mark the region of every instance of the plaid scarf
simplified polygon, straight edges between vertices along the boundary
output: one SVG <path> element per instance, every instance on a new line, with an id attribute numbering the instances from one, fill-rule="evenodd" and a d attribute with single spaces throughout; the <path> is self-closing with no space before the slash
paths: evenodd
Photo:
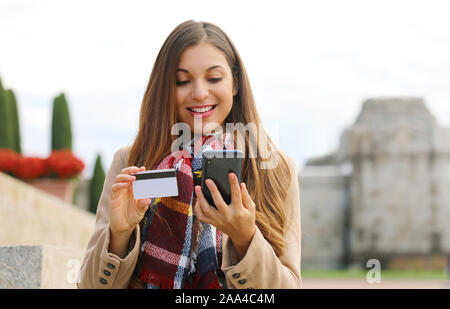
<path id="1" fill-rule="evenodd" d="M 142 287 L 149 289 L 221 288 L 217 275 L 220 270 L 222 252 L 222 233 L 212 225 L 198 221 L 193 211 L 196 200 L 193 187 L 201 182 L 202 154 L 204 150 L 234 149 L 234 145 L 227 134 L 223 134 L 219 139 L 212 135 L 194 138 L 189 145 L 182 150 L 172 153 L 162 160 L 156 169 L 162 169 L 175 168 L 177 172 L 177 179 L 179 195 L 175 197 L 156 198 L 152 200 L 141 224 L 141 235 L 142 245 L 139 260 L 135 270 L 135 275 L 130 284 L 129 288 Z M 141 281 L 138 286 L 136 280 Z"/>

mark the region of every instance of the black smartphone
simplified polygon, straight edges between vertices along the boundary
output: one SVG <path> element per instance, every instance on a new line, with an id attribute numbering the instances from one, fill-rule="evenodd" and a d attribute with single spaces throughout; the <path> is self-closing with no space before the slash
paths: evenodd
<path id="1" fill-rule="evenodd" d="M 231 201 L 231 190 L 228 177 L 229 172 L 234 172 L 237 176 L 240 185 L 241 180 L 243 153 L 239 150 L 210 150 L 203 152 L 202 163 L 202 171 L 201 186 L 203 194 L 211 206 L 216 207 L 211 194 L 205 182 L 208 178 L 214 181 L 225 202 L 230 205 Z"/>

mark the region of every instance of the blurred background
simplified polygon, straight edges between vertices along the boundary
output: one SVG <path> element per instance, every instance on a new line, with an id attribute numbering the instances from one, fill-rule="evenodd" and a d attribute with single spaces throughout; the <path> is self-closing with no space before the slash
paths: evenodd
<path id="1" fill-rule="evenodd" d="M 79 261 L 94 225 L 93 216 L 107 170 L 117 149 L 133 142 L 137 131 L 140 105 L 156 56 L 166 37 L 180 23 L 188 19 L 212 22 L 222 28 L 235 44 L 247 69 L 259 112 L 265 126 L 278 146 L 295 160 L 298 166 L 302 217 L 302 269 L 305 287 L 401 287 L 447 287 L 447 257 L 450 253 L 450 128 L 450 23 L 447 15 L 450 5 L 445 1 L 233 1 L 70 1 L 36 1 L 0 0 L 0 93 L 0 163 L 2 188 L 0 204 L 2 227 L 0 261 L 9 265 L 30 250 L 43 261 L 51 260 L 64 249 L 76 248 L 78 253 L 63 253 Z M 381 284 L 369 284 L 367 260 L 376 259 L 381 265 Z M 21 286 L 20 276 L 0 271 L 0 287 Z M 49 268 L 40 269 L 49 273 L 48 280 L 36 275 L 36 287 L 57 286 Z M 64 199 L 70 215 L 59 209 L 60 199 Z M 77 240 L 69 230 L 75 225 L 81 230 Z M 66 274 L 72 267 L 60 264 L 66 282 Z M 40 221 L 41 212 L 52 213 Z M 59 199 L 42 195 L 46 191 Z M 55 207 L 44 210 L 50 203 Z"/>

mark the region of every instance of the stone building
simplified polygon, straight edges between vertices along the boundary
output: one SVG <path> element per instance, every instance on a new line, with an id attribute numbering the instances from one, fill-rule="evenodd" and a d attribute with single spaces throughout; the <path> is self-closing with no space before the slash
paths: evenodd
<path id="1" fill-rule="evenodd" d="M 427 108 L 423 99 L 411 97 L 383 97 L 370 99 L 364 102 L 361 111 L 354 124 L 342 133 L 338 149 L 334 152 L 325 156 L 309 160 L 299 176 L 302 217 L 302 268 L 335 268 L 351 266 L 364 267 L 367 260 L 376 258 L 385 266 L 394 266 L 397 261 L 419 260 L 425 268 L 430 257 L 437 257 L 437 265 L 442 265 L 446 255 L 450 253 L 450 150 L 450 128 L 442 128 Z"/>

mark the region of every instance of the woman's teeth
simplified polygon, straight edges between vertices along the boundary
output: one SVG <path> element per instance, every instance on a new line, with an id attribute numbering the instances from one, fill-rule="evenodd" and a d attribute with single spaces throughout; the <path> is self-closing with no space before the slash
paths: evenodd
<path id="1" fill-rule="evenodd" d="M 214 106 L 208 106 L 210 107 L 196 108 L 187 108 L 190 110 L 194 112 L 199 112 L 201 113 L 206 112 L 211 110 Z"/>

